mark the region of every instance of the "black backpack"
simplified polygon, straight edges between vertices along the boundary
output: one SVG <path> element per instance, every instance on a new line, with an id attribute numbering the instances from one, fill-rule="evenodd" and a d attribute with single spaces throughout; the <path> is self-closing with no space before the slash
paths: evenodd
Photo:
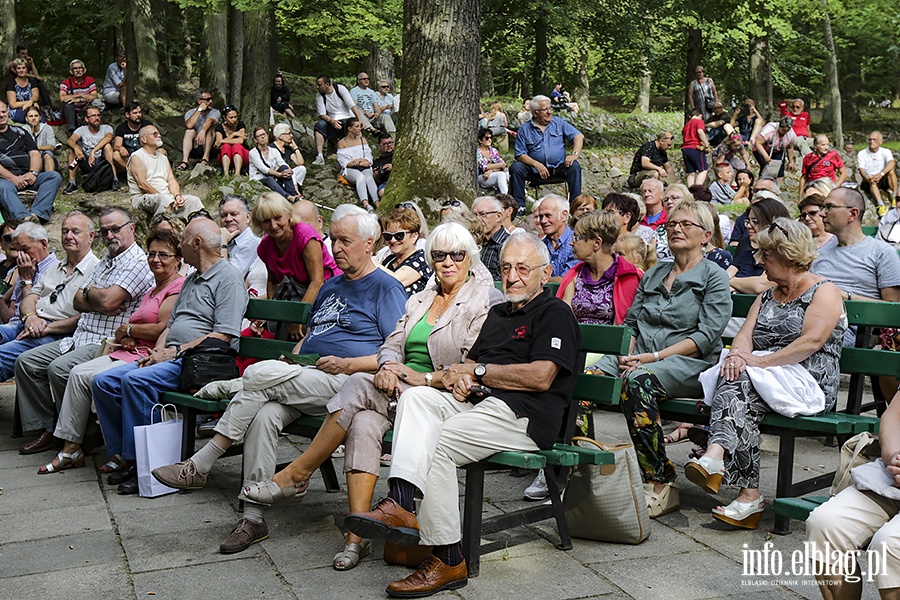
<path id="1" fill-rule="evenodd" d="M 93 193 L 107 191 L 112 189 L 112 183 L 115 176 L 112 168 L 109 163 L 101 158 L 97 158 L 94 166 L 84 177 L 82 183 L 84 191 Z"/>

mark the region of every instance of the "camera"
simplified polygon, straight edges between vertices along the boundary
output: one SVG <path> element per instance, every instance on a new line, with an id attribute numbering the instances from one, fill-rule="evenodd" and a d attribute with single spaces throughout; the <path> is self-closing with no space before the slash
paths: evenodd
<path id="1" fill-rule="evenodd" d="M 750 106 L 746 104 L 742 104 L 740 112 L 740 115 L 745 117 L 750 115 Z"/>

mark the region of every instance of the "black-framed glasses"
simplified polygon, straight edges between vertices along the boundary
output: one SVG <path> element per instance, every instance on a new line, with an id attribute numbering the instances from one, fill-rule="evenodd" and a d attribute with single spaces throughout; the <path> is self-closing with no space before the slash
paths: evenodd
<path id="1" fill-rule="evenodd" d="M 103 227 L 99 228 L 99 233 L 101 237 L 106 237 L 109 233 L 118 234 L 122 229 L 128 225 L 132 224 L 133 222 L 129 220 L 121 225 L 111 226 L 107 228 Z"/>
<path id="2" fill-rule="evenodd" d="M 671 221 L 665 224 L 664 226 L 667 232 L 672 232 L 678 227 L 684 232 L 689 232 L 693 227 L 697 227 L 705 230 L 705 227 L 701 224 L 693 221 L 687 220 L 683 220 L 679 221 Z"/>
<path id="3" fill-rule="evenodd" d="M 462 202 L 458 200 L 448 200 L 443 202 L 442 207 L 443 208 L 453 207 L 457 207 L 462 206 Z"/>
<path id="4" fill-rule="evenodd" d="M 407 233 L 411 233 L 410 232 L 403 230 L 392 233 L 386 231 L 382 233 L 382 237 L 385 242 L 389 244 L 392 240 L 403 241 L 405 238 Z"/>
<path id="5" fill-rule="evenodd" d="M 53 291 L 49 297 L 50 304 L 55 303 L 60 294 L 64 289 L 67 285 L 64 283 L 60 283 L 55 287 Z"/>
<path id="6" fill-rule="evenodd" d="M 472 213 L 477 217 L 480 218 L 495 214 L 499 214 L 502 212 L 500 211 L 495 210 L 493 211 L 486 211 L 476 212 Z"/>
<path id="7" fill-rule="evenodd" d="M 465 260 L 467 253 L 465 250 L 453 251 L 449 252 L 437 250 L 432 250 L 431 253 L 432 260 L 436 263 L 441 263 L 445 261 L 448 256 L 455 262 L 460 262 Z"/>
<path id="8" fill-rule="evenodd" d="M 788 231 L 784 227 L 780 225 L 776 222 L 772 222 L 768 228 L 768 234 L 772 235 L 771 234 L 777 229 L 783 233 L 785 237 L 789 240 L 790 238 Z"/>
<path id="9" fill-rule="evenodd" d="M 196 218 L 200 217 L 204 217 L 212 220 L 212 217 L 208 211 L 204 209 L 200 209 L 189 214 L 188 217 L 188 222 L 189 222 Z"/>
<path id="10" fill-rule="evenodd" d="M 512 263 L 501 263 L 499 266 L 500 274 L 507 277 L 514 268 L 518 275 L 523 278 L 528 277 L 534 270 L 544 268 L 547 264 L 542 264 L 533 266 L 522 263 L 510 264 Z"/>
<path id="11" fill-rule="evenodd" d="M 166 252 L 156 251 L 148 251 L 147 254 L 148 259 L 159 258 L 165 260 L 177 256 L 176 254 Z"/>
<path id="12" fill-rule="evenodd" d="M 8 244 L 12 243 L 13 238 L 11 233 L 7 233 L 0 236 L 0 242 L 5 243 L 3 244 Z"/>

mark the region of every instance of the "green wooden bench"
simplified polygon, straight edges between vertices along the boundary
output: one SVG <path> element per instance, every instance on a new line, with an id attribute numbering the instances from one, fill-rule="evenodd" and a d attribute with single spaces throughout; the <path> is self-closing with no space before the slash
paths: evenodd
<path id="1" fill-rule="evenodd" d="M 826 496 L 816 495 L 799 498 L 777 498 L 773 504 L 773 510 L 777 516 L 788 519 L 793 519 L 805 521 L 813 510 L 820 505 L 825 503 L 830 497 Z"/>
<path id="2" fill-rule="evenodd" d="M 870 236 L 875 236 L 878 230 L 878 226 L 862 226 L 862 231 L 865 235 Z"/>

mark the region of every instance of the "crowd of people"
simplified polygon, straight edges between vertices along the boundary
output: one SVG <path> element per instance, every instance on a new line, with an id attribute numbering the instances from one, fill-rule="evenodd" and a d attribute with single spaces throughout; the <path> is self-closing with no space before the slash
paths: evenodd
<path id="1" fill-rule="evenodd" d="M 713 494 L 724 484 L 738 489 L 734 500 L 713 510 L 714 519 L 753 530 L 766 506 L 760 490 L 759 424 L 766 413 L 813 414 L 835 406 L 841 346 L 854 343 L 843 300 L 900 301 L 900 258 L 894 248 L 861 232 L 867 191 L 881 210 L 898 193 L 894 161 L 875 131 L 855 160 L 860 186 L 846 186 L 851 168 L 823 135 L 811 137 L 802 101 L 787 102 L 781 119 L 766 123 L 749 99 L 728 119 L 713 82 L 699 66 L 690 88 L 692 114 L 682 133 L 686 180 L 680 183 L 668 155 L 676 136 L 664 131 L 636 152 L 628 180 L 640 193 L 584 194 L 579 160 L 585 136 L 558 112 L 579 110 L 560 87 L 525 102 L 514 131 L 502 110 L 488 115 L 478 134 L 478 185 L 498 194 L 444 202 L 434 228 L 414 201 L 400 203 L 379 220 L 373 213 L 390 172 L 399 102 L 386 81 L 373 90 L 363 72 L 352 90 L 323 76 L 316 79 L 315 165 L 323 163 L 327 143 L 333 140 L 342 177 L 357 191 L 359 203 L 337 206 L 325 231 L 317 206 L 302 197 L 305 163 L 287 123 L 248 129 L 233 106 L 215 109 L 211 93 L 201 90 L 184 118 L 183 158 L 173 170 L 157 130 L 124 88 L 125 56 L 110 65 L 102 101 L 122 103 L 126 120 L 115 129 L 102 123 L 101 97 L 81 61 L 74 61 L 62 94 L 68 127 L 69 193 L 81 185 L 116 187 L 124 170 L 133 208 L 151 221 L 143 249 L 135 237 L 137 214 L 117 206 L 102 210 L 97 223 L 77 210 L 65 215 L 60 232 L 65 258 L 50 252 L 47 224 L 60 182 L 52 136 L 46 137 L 44 91 L 25 49 L 11 65 L 15 77 L 9 103 L 0 103 L 0 137 L 9 145 L 0 174 L 0 197 L 10 218 L 1 229 L 5 291 L 0 301 L 0 373 L 17 381 L 16 398 L 24 431 L 36 433 L 20 454 L 57 453 L 37 474 L 84 467 L 86 454 L 105 444 L 110 459 L 99 468 L 122 495 L 138 493 L 134 426 L 149 424 L 151 408 L 165 391 L 177 390 L 184 351 L 214 344 L 236 347 L 242 335 L 295 340 L 294 353 L 319 355 L 313 367 L 282 360 L 242 363 L 241 378 L 218 384 L 215 393 L 231 399 L 209 442 L 183 462 L 154 469 L 153 477 L 172 488 L 200 490 L 231 445 L 243 444 L 242 516 L 220 545 L 221 553 L 238 553 L 270 535 L 264 512 L 277 503 L 306 495 L 312 473 L 343 444 L 349 503 L 348 531 L 332 563 L 335 570 L 352 570 L 371 550 L 371 538 L 434 547 L 417 571 L 387 587 L 393 597 L 418 597 L 465 586 L 468 572 L 462 555 L 456 468 L 503 450 L 546 450 L 557 440 L 578 372 L 579 323 L 628 325 L 635 332 L 629 354 L 592 360 L 586 371 L 623 377 L 622 408 L 639 459 L 648 509 L 653 518 L 680 509 L 678 474 L 666 447 L 683 439 L 682 427 L 665 436 L 658 403 L 673 396 L 706 400 L 711 425 L 684 470 L 687 479 Z M 812 514 L 809 536 L 847 552 L 868 541 L 896 544 L 890 522 L 899 509 L 852 487 Z M 218 207 L 218 224 L 196 196 L 182 194 L 175 173 L 198 161 L 218 159 L 225 174 L 246 172 L 270 190 L 251 199 L 225 195 Z M 310 323 L 281 328 L 242 318 L 251 296 L 311 303 Z M 326 417 L 308 448 L 286 468 L 276 473 L 276 447 L 280 430 L 302 414 Z M 799 220 L 791 220 L 782 193 L 784 170 L 794 168 L 794 150 L 802 155 Z M 371 506 L 382 464 L 381 437 L 394 427 L 388 497 Z M 271 87 L 272 109 L 294 119 L 290 92 L 280 74 Z M 565 182 L 569 197 L 546 193 L 527 211 L 525 186 Z M 731 322 L 732 292 L 758 295 L 745 321 Z M 897 485 L 900 460 L 893 433 L 883 440 L 885 470 Z M 514 160 L 508 166 L 492 144 L 494 137 L 515 134 Z M 523 493 L 528 500 L 546 500 L 547 484 L 539 475 Z M 732 223 L 715 205 L 746 204 L 748 209 Z M 894 558 L 879 586 L 893 589 L 900 566 Z M 37 192 L 29 213 L 16 193 L 29 185 Z M 784 389 L 761 386 L 760 371 L 782 379 Z M 859 528 L 851 519 L 876 513 L 875 528 Z M 90 249 L 97 233 L 107 251 L 101 259 Z M 364 137 L 379 131 L 377 160 Z M 721 338 L 730 326 L 735 343 L 723 351 Z M 711 159 L 717 177 L 705 185 Z M 543 286 L 559 281 L 555 297 Z M 8 125 L 23 116 L 26 129 Z"/>

